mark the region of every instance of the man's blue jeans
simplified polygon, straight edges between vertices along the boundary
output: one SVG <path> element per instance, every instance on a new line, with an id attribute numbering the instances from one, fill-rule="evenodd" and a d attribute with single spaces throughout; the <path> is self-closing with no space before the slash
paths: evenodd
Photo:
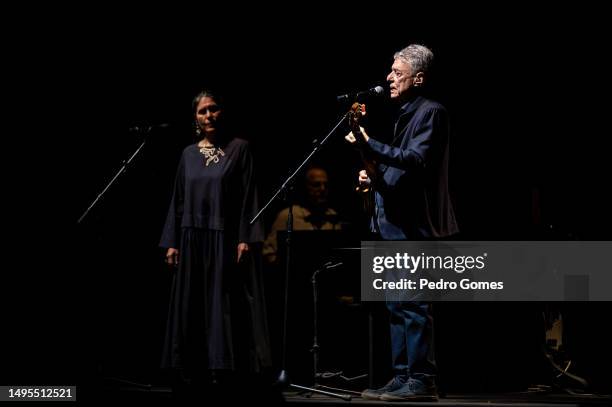
<path id="1" fill-rule="evenodd" d="M 407 301 L 387 301 L 386 305 L 390 312 L 390 328 L 392 363 L 394 375 L 410 377 L 420 380 L 428 384 L 432 382 L 436 372 L 436 367 L 434 355 L 433 320 L 431 313 L 431 303 L 427 302 Z"/>

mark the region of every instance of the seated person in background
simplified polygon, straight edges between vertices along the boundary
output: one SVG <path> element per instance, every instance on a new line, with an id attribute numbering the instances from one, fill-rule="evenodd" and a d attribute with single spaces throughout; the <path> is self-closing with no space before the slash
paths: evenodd
<path id="1" fill-rule="evenodd" d="M 306 197 L 304 205 L 293 205 L 293 230 L 341 230 L 341 225 L 336 211 L 328 206 L 328 176 L 326 171 L 322 167 L 312 166 L 306 171 L 305 176 Z M 279 212 L 263 245 L 263 251 L 264 259 L 269 263 L 275 263 L 277 259 L 278 244 L 277 243 L 277 232 L 281 230 L 286 230 L 289 209 L 285 208 Z"/>

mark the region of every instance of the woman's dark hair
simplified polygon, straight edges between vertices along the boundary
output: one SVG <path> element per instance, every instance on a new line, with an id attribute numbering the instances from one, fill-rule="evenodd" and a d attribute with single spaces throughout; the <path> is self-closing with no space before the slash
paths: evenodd
<path id="1" fill-rule="evenodd" d="M 205 97 L 209 97 L 213 99 L 220 107 L 225 108 L 225 100 L 222 94 L 215 90 L 208 89 L 204 89 L 196 95 L 192 101 L 192 113 L 195 114 L 198 105 L 201 99 Z"/>

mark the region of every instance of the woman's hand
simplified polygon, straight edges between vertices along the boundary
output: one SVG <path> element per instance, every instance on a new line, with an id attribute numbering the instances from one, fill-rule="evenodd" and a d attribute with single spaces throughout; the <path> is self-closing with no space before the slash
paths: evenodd
<path id="1" fill-rule="evenodd" d="M 237 262 L 239 263 L 247 256 L 250 249 L 249 250 L 249 245 L 246 243 L 239 243 L 237 247 Z"/>
<path id="2" fill-rule="evenodd" d="M 179 252 L 177 249 L 173 248 L 169 248 L 166 253 L 166 263 L 170 266 L 178 266 L 179 258 Z"/>

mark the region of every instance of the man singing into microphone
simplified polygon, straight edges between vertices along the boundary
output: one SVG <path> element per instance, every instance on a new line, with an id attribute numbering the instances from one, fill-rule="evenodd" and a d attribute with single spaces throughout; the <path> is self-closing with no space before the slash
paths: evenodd
<path id="1" fill-rule="evenodd" d="M 375 214 L 371 223 L 372 230 L 384 240 L 422 240 L 447 238 L 459 232 L 448 191 L 449 123 L 447 111 L 442 105 L 423 96 L 423 88 L 427 81 L 433 59 L 433 51 L 421 45 L 410 45 L 394 54 L 394 61 L 387 79 L 390 85 L 390 96 L 399 106 L 393 137 L 388 145 L 371 138 L 362 127 L 359 134 L 349 134 L 346 139 L 353 143 L 359 142 L 376 164 L 374 174 L 362 170 L 359 174 L 359 185 L 373 185 L 375 192 Z M 362 398 L 389 401 L 422 400 L 438 400 L 435 380 L 436 370 L 433 345 L 433 322 L 431 312 L 431 304 L 422 302 L 386 301 L 390 314 L 390 328 L 392 359 L 394 377 L 384 386 L 378 389 L 367 389 L 362 394 Z"/>

